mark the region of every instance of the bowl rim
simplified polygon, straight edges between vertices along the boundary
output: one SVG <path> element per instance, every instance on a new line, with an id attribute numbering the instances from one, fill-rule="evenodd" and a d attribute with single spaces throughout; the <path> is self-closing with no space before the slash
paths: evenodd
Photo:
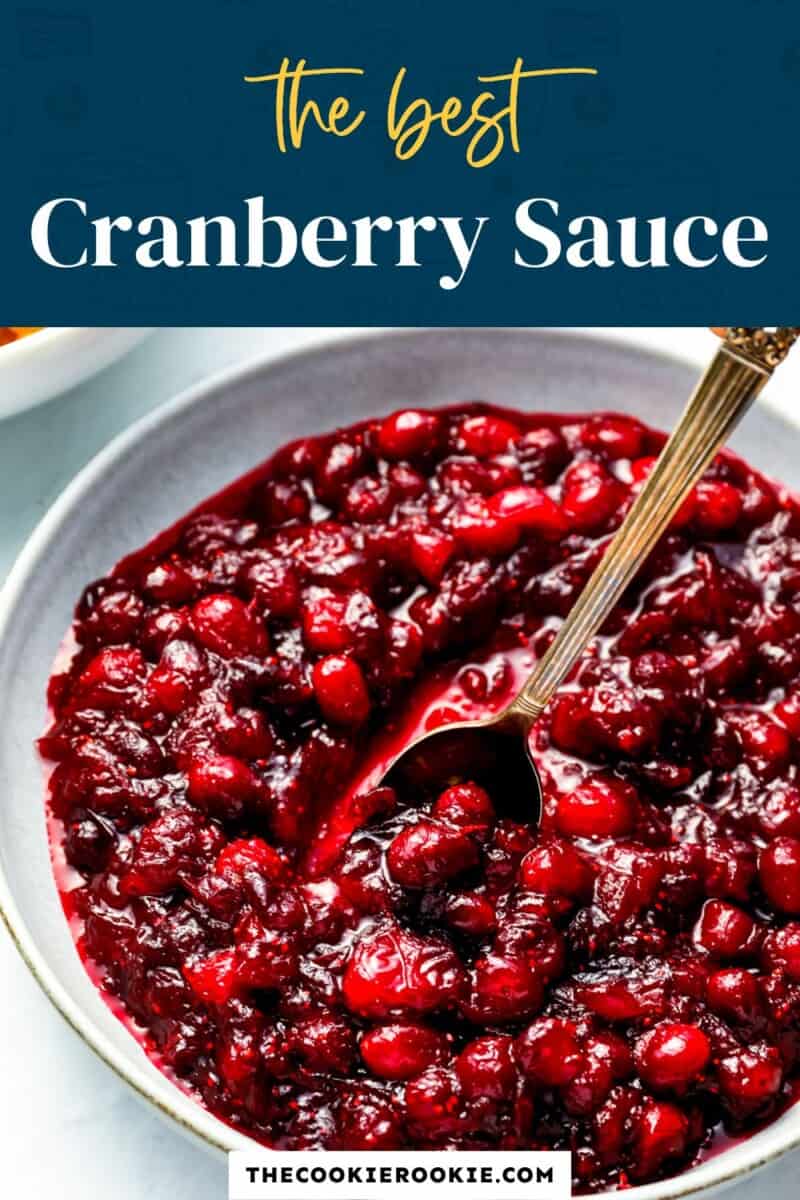
<path id="1" fill-rule="evenodd" d="M 60 327 L 46 326 L 36 328 L 35 332 L 16 339 L 0 347 L 4 352 L 0 361 L 0 365 L 16 360 L 17 365 L 26 354 L 34 353 L 45 347 L 49 347 L 60 342 L 67 342 L 71 340 L 77 340 L 77 335 L 93 332 L 96 327 Z"/>
<path id="2" fill-rule="evenodd" d="M 111 366 L 148 336 L 152 328 L 143 325 L 123 327 L 106 326 L 86 327 L 40 327 L 33 333 L 0 346 L 0 421 L 15 417 L 67 393 Z"/>
<path id="3" fill-rule="evenodd" d="M 28 577 L 61 522 L 94 485 L 96 479 L 161 424 L 218 390 L 252 381 L 262 373 L 308 359 L 348 353 L 371 341 L 434 337 L 445 331 L 438 328 L 362 329 L 343 337 L 325 329 L 312 343 L 277 353 L 269 351 L 208 375 L 143 416 L 110 440 L 71 480 L 37 524 L 18 555 L 0 591 L 0 643 L 10 629 Z M 0 918 L 33 978 L 64 1020 L 91 1051 L 138 1095 L 187 1136 L 219 1155 L 235 1149 L 269 1150 L 216 1118 L 195 1099 L 176 1088 L 168 1101 L 158 1094 L 148 1074 L 119 1051 L 63 987 L 29 932 L 0 862 Z M 741 1181 L 800 1145 L 800 1122 L 795 1130 L 788 1129 L 773 1146 L 734 1166 L 726 1167 L 726 1150 L 703 1163 L 707 1176 L 697 1183 L 691 1170 L 666 1179 L 625 1189 L 631 1200 L 683 1200 Z M 539 338 L 578 340 L 635 357 L 696 368 L 696 362 L 680 354 L 574 328 L 518 328 L 490 327 L 474 329 L 474 333 L 512 333 Z M 57 336 L 80 331 L 76 328 L 48 328 L 40 332 Z M 597 1192 L 593 1200 L 613 1200 L 618 1191 Z M 450 332 L 469 333 L 464 327 L 451 327 Z"/>
<path id="4" fill-rule="evenodd" d="M 96 326 L 86 327 L 68 326 L 62 327 L 52 326 L 36 327 L 35 332 L 23 336 L 0 346 L 0 377 L 4 370 L 12 367 L 19 368 L 28 359 L 58 351 L 68 350 L 83 342 L 99 341 L 103 336 L 113 338 L 121 335 L 135 332 L 143 338 L 152 327 L 141 325 L 124 327 L 108 326 Z"/>

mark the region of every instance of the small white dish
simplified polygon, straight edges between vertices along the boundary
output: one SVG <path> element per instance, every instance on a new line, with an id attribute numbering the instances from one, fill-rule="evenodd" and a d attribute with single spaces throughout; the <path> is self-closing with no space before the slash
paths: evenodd
<path id="1" fill-rule="evenodd" d="M 125 1081 L 164 1116 L 211 1150 L 247 1149 L 253 1143 L 212 1116 L 160 1073 L 94 989 L 75 951 L 53 881 L 46 838 L 42 771 L 33 746 L 45 723 L 45 687 L 54 657 L 83 586 L 289 439 L 402 407 L 460 403 L 480 398 L 533 410 L 574 412 L 605 408 L 634 413 L 653 425 L 671 426 L 696 377 L 696 370 L 679 360 L 572 333 L 461 330 L 363 336 L 219 374 L 154 412 L 117 438 L 76 477 L 33 534 L 0 595 L 0 690 L 5 718 L 0 724 L 0 909 L 19 949 L 42 988 L 84 1041 Z M 794 1106 L 764 1130 L 680 1176 L 627 1191 L 631 1200 L 680 1200 L 736 1182 L 800 1144 L 800 1106 Z M 760 405 L 748 417 L 734 442 L 763 471 L 800 488 L 799 429 Z"/>
<path id="2" fill-rule="evenodd" d="M 0 347 L 0 419 L 42 403 L 83 382 L 114 362 L 145 337 L 150 330 L 137 328 L 66 328 L 48 327 Z"/>

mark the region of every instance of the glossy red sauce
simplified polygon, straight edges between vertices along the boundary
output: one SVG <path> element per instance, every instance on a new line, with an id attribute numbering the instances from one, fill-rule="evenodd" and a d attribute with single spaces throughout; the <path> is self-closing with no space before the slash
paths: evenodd
<path id="1" fill-rule="evenodd" d="M 49 761 L 50 841 L 66 914 L 91 976 L 161 1068 L 221 1118 L 266 1144 L 299 1148 L 570 1148 L 578 1189 L 597 1190 L 668 1175 L 774 1118 L 792 1098 L 800 1060 L 800 799 L 796 741 L 800 730 L 800 516 L 795 500 L 730 454 L 718 459 L 533 734 L 545 797 L 541 829 L 526 822 L 503 777 L 399 795 L 377 787 L 386 764 L 418 731 L 506 704 L 558 628 L 663 443 L 663 436 L 624 416 L 557 418 L 480 408 L 403 414 L 294 444 L 131 556 L 85 593 L 49 689 L 53 720 L 41 746 Z"/>

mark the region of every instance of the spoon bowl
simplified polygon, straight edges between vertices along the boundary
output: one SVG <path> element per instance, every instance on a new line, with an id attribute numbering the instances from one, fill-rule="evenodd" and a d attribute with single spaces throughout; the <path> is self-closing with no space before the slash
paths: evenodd
<path id="1" fill-rule="evenodd" d="M 541 819 L 542 792 L 538 769 L 531 754 L 528 735 L 530 727 L 513 709 L 509 708 L 487 719 L 445 725 L 417 737 L 391 765 L 381 783 L 402 790 L 418 790 L 427 793 L 440 792 L 455 783 L 470 780 L 505 798 L 504 816 L 536 825 Z"/>

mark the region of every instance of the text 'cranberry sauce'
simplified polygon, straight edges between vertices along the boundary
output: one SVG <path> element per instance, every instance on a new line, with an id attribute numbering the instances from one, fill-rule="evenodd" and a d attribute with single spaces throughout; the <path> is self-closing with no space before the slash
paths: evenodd
<path id="1" fill-rule="evenodd" d="M 542 828 L 525 823 L 525 798 L 460 779 L 439 795 L 371 787 L 382 766 L 417 729 L 498 708 L 547 646 L 649 471 L 664 438 L 628 417 L 605 415 L 559 419 L 478 407 L 456 411 L 410 411 L 293 445 L 87 589 L 76 610 L 74 652 L 50 682 L 53 723 L 40 745 L 53 766 L 49 801 L 65 905 L 91 973 L 137 1025 L 152 1056 L 218 1116 L 268 1145 L 292 1148 L 561 1148 L 573 1150 L 577 1187 L 587 1191 L 655 1179 L 696 1161 L 720 1127 L 737 1136 L 781 1111 L 800 1068 L 800 512 L 794 499 L 728 453 L 718 458 L 533 734 L 545 792 Z"/>

